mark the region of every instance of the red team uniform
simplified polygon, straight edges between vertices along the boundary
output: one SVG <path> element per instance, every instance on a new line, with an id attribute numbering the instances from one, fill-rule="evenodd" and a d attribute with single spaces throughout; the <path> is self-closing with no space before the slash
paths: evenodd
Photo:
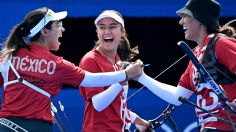
<path id="1" fill-rule="evenodd" d="M 190 90 L 194 91 L 197 96 L 197 105 L 225 119 L 228 119 L 224 110 L 220 109 L 218 106 L 220 102 L 220 101 L 217 96 L 213 91 L 208 83 L 197 83 L 197 71 L 192 62 L 190 61 L 186 70 L 181 77 L 180 82 L 179 80 L 179 85 Z M 236 74 L 236 40 L 231 38 L 219 38 L 216 42 L 215 49 L 216 57 L 218 61 L 229 69 L 231 73 Z M 232 130 L 231 124 L 227 124 L 220 121 L 216 118 L 198 109 L 196 109 L 196 113 L 199 121 L 199 124 L 206 128 L 209 128 L 223 130 Z M 231 83 L 233 84 L 222 85 L 227 97 L 230 102 L 234 100 L 236 97 L 236 83 Z M 205 39 L 203 43 L 203 48 L 199 49 L 198 47 L 194 52 L 194 53 L 201 62 L 206 48 L 211 38 L 211 34 L 205 38 Z M 232 118 L 235 123 L 236 121 L 236 115 L 232 113 L 230 113 Z"/>
<path id="2" fill-rule="evenodd" d="M 26 48 L 22 48 L 16 53 L 12 57 L 11 61 L 14 66 L 16 70 L 21 76 L 25 80 L 33 84 L 49 93 L 53 97 L 57 95 L 61 88 L 62 84 L 69 84 L 78 88 L 85 75 L 84 71 L 80 68 L 69 62 L 65 60 L 61 57 L 58 57 L 50 53 L 48 49 L 38 44 L 30 44 L 31 52 Z M 37 119 L 53 123 L 53 118 L 50 111 L 51 106 L 50 102 L 50 98 L 36 91 L 29 87 L 24 84 L 18 82 L 6 86 L 3 95 L 2 109 L 0 112 L 0 117 L 17 117 L 27 119 Z M 11 81 L 17 79 L 11 68 L 10 67 L 9 72 L 8 81 Z M 0 78 L 1 85 L 3 85 L 3 75 Z"/>
<path id="3" fill-rule="evenodd" d="M 88 88 L 80 87 L 80 92 L 83 97 L 85 101 L 85 106 L 83 124 L 83 132 L 119 132 L 123 130 L 130 121 L 129 118 L 129 113 L 127 109 L 126 104 L 124 100 L 126 98 L 128 90 L 128 85 L 126 84 L 111 104 L 101 112 L 96 111 L 93 105 L 91 98 L 95 95 L 102 92 L 108 88 L 110 86 L 93 89 L 95 88 Z M 117 64 L 113 65 L 109 60 L 94 49 L 89 52 L 82 58 L 80 63 L 80 67 L 87 71 L 95 73 L 100 72 L 111 72 L 115 71 L 120 70 L 120 65 Z M 118 55 L 117 54 L 115 58 L 116 62 L 120 61 L 120 59 Z"/>

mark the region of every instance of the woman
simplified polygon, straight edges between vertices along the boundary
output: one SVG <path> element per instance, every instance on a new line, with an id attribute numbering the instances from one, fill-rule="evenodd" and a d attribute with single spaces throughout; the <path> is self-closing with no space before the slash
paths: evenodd
<path id="1" fill-rule="evenodd" d="M 185 37 L 185 39 L 193 41 L 197 43 L 198 47 L 194 51 L 194 53 L 199 60 L 204 65 L 208 72 L 214 79 L 216 83 L 221 85 L 225 92 L 231 105 L 235 107 L 233 100 L 236 100 L 236 81 L 235 77 L 236 71 L 236 39 L 232 38 L 236 36 L 233 28 L 225 26 L 220 28 L 219 24 L 218 19 L 220 12 L 220 4 L 213 0 L 189 0 L 187 4 L 180 10 L 176 12 L 181 18 L 179 24 L 183 26 Z M 161 98 L 166 101 L 172 104 L 179 105 L 182 103 L 177 100 L 181 96 L 188 98 L 193 94 L 197 94 L 197 105 L 225 119 L 228 119 L 226 114 L 224 110 L 218 107 L 221 101 L 212 89 L 209 83 L 205 82 L 191 61 L 190 61 L 186 70 L 182 75 L 180 79 L 177 87 L 162 83 L 155 80 L 151 78 L 144 74 L 137 80 L 144 85 L 154 93 Z M 196 113 L 198 118 L 200 127 L 200 131 L 205 132 L 221 132 L 232 131 L 233 129 L 231 125 L 220 121 L 220 120 L 215 117 L 208 114 L 196 108 Z M 236 116 L 231 111 L 230 115 L 234 122 L 236 122 Z"/>
<path id="2" fill-rule="evenodd" d="M 101 131 L 104 132 L 119 132 L 129 130 L 130 123 L 134 123 L 138 125 L 140 129 L 145 130 L 149 126 L 148 122 L 142 119 L 133 112 L 128 109 L 126 105 L 126 98 L 128 90 L 128 82 L 120 82 L 122 83 L 117 83 L 110 86 L 102 87 L 96 89 L 92 88 L 91 89 L 82 87 L 80 89 L 81 94 L 85 101 L 85 105 L 83 125 L 83 132 Z M 121 70 L 121 66 L 122 62 L 131 60 L 138 53 L 137 49 L 131 49 L 129 42 L 126 36 L 125 30 L 124 21 L 120 13 L 116 11 L 112 10 L 105 10 L 96 18 L 95 23 L 98 40 L 95 45 L 94 49 L 90 51 L 82 58 L 80 63 L 80 67 L 88 71 L 96 73 L 101 72 L 106 72 L 117 71 Z"/>
<path id="3" fill-rule="evenodd" d="M 86 72 L 68 61 L 65 60 L 61 57 L 56 56 L 49 52 L 51 50 L 58 51 L 60 44 L 59 39 L 65 30 L 60 19 L 64 19 L 67 15 L 67 12 L 54 13 L 51 9 L 45 8 L 39 8 L 29 13 L 20 24 L 16 25 L 7 39 L 4 47 L 0 55 L 1 60 L 0 67 L 1 74 L 0 81 L 4 88 L 2 107 L 0 114 L 0 131 L 7 131 L 11 130 L 18 131 L 48 132 L 52 131 L 53 118 L 50 109 L 50 97 L 53 97 L 57 95 L 63 83 L 75 86 L 75 87 L 84 86 L 104 86 L 130 79 L 138 76 L 143 72 L 138 61 L 132 66 L 123 71 L 103 74 L 97 74 Z"/>

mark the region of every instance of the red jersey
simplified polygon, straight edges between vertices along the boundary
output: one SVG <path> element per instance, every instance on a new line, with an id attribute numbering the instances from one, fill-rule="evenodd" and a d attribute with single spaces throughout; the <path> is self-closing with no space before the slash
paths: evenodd
<path id="1" fill-rule="evenodd" d="M 68 61 L 64 60 L 62 57 L 58 57 L 49 52 L 46 48 L 38 44 L 31 44 L 30 46 L 31 50 L 30 51 L 25 48 L 19 49 L 12 57 L 11 61 L 17 71 L 22 78 L 27 81 L 33 84 L 49 93 L 52 97 L 56 95 L 60 90 L 62 84 L 66 84 L 78 87 L 82 81 L 85 74 L 83 70 Z M 51 114 L 50 108 L 50 98 L 28 87 L 24 84 L 20 83 L 12 83 L 14 84 L 7 85 L 4 90 L 3 95 L 2 109 L 0 112 L 0 117 L 15 117 L 29 119 L 37 119 L 47 121 L 53 123 L 53 118 Z M 10 67 L 8 81 L 16 80 L 17 78 Z M 0 79 L 1 84 L 3 84 L 2 75 Z"/>
<path id="2" fill-rule="evenodd" d="M 197 70 L 194 66 L 192 62 L 190 61 L 186 70 L 181 77 L 179 83 L 179 85 L 188 89 L 194 91 L 197 96 L 197 105 L 223 118 L 228 120 L 228 119 L 225 112 L 217 106 L 220 102 L 220 101 L 217 96 L 213 91 L 208 83 L 197 83 Z M 236 74 L 236 40 L 231 38 L 219 38 L 216 42 L 215 49 L 216 57 L 219 62 L 225 66 L 234 74 Z M 198 109 L 196 109 L 196 113 L 199 120 L 200 125 L 204 128 L 209 128 L 223 130 L 232 130 L 231 124 L 227 124 L 220 121 L 216 118 Z M 236 83 L 231 84 L 223 85 L 222 86 L 230 102 L 234 100 L 236 97 Z M 212 36 L 213 35 L 208 35 L 205 39 L 203 43 L 203 48 L 199 49 L 198 47 L 194 52 L 194 53 L 201 62 L 206 48 Z M 236 117 L 235 115 L 231 113 L 231 117 L 233 118 L 234 122 L 236 122 Z"/>
<path id="3" fill-rule="evenodd" d="M 109 86 L 105 87 L 96 88 L 88 88 L 80 87 L 80 92 L 85 101 L 85 106 L 83 124 L 83 132 L 121 132 L 125 124 L 129 123 L 131 121 L 125 121 L 127 120 L 126 115 L 128 112 L 126 105 L 124 101 L 127 95 L 128 87 L 123 88 L 123 89 L 109 106 L 102 111 L 100 112 L 96 111 L 92 104 L 91 97 L 107 89 Z M 109 60 L 94 49 L 89 52 L 82 58 L 80 63 L 80 67 L 87 71 L 94 72 L 92 73 L 103 72 L 111 72 L 115 71 L 120 70 L 120 66 L 117 64 L 113 65 Z M 118 55 L 116 55 L 116 59 L 115 57 L 116 62 L 121 60 L 120 59 Z"/>

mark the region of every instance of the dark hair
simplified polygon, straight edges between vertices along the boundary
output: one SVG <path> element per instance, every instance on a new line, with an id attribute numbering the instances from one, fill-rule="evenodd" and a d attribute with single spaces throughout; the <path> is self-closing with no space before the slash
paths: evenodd
<path id="1" fill-rule="evenodd" d="M 133 48 L 131 48 L 130 43 L 127 37 L 127 34 L 125 34 L 121 39 L 119 46 L 118 44 L 117 52 L 120 57 L 121 60 L 124 61 L 131 61 L 131 59 L 135 57 L 135 56 L 139 54 L 138 46 L 136 46 Z M 117 14 L 118 15 L 124 20 L 123 16 L 118 11 L 112 10 L 108 10 L 111 11 Z M 95 49 L 98 45 L 99 47 L 99 42 L 97 42 L 99 41 L 95 42 Z"/>
<path id="2" fill-rule="evenodd" d="M 236 40 L 236 26 L 234 24 L 236 23 L 236 19 L 232 20 L 228 22 L 219 29 L 218 30 L 207 27 L 207 32 L 211 34 L 212 33 L 220 33 L 224 34 L 229 37 L 235 38 Z"/>
<path id="3" fill-rule="evenodd" d="M 131 48 L 130 43 L 127 37 L 128 36 L 123 36 L 125 37 L 122 37 L 119 45 L 118 46 L 117 52 L 120 57 L 121 60 L 124 61 L 131 61 L 135 56 L 139 54 L 138 46 L 136 46 L 133 48 Z"/>
<path id="4" fill-rule="evenodd" d="M 219 33 L 222 33 L 228 36 L 229 37 L 235 38 L 236 40 L 236 31 L 234 27 L 229 26 L 226 26 L 222 27 L 219 31 Z"/>
<path id="5" fill-rule="evenodd" d="M 48 8 L 44 7 L 32 11 L 27 14 L 22 22 L 18 24 L 14 27 L 4 43 L 4 46 L 0 54 L 0 57 L 3 58 L 7 58 L 21 48 L 26 48 L 30 50 L 30 47 L 24 42 L 23 37 L 25 37 L 29 35 L 30 34 L 30 30 L 41 21 L 43 17 L 44 17 L 48 10 Z M 31 38 L 30 37 L 30 41 L 34 41 L 38 40 L 40 36 L 40 32 Z M 51 29 L 52 22 L 50 22 L 44 27 L 46 28 Z"/>

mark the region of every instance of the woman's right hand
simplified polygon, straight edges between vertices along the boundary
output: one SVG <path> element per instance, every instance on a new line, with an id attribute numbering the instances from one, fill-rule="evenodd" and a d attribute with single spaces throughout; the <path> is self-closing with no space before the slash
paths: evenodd
<path id="1" fill-rule="evenodd" d="M 126 77 L 127 75 L 126 80 L 131 80 L 131 79 L 140 77 L 143 72 L 143 68 L 140 66 L 144 63 L 140 60 L 135 61 L 134 63 L 132 63 L 126 67 L 125 72 L 126 70 Z"/>

